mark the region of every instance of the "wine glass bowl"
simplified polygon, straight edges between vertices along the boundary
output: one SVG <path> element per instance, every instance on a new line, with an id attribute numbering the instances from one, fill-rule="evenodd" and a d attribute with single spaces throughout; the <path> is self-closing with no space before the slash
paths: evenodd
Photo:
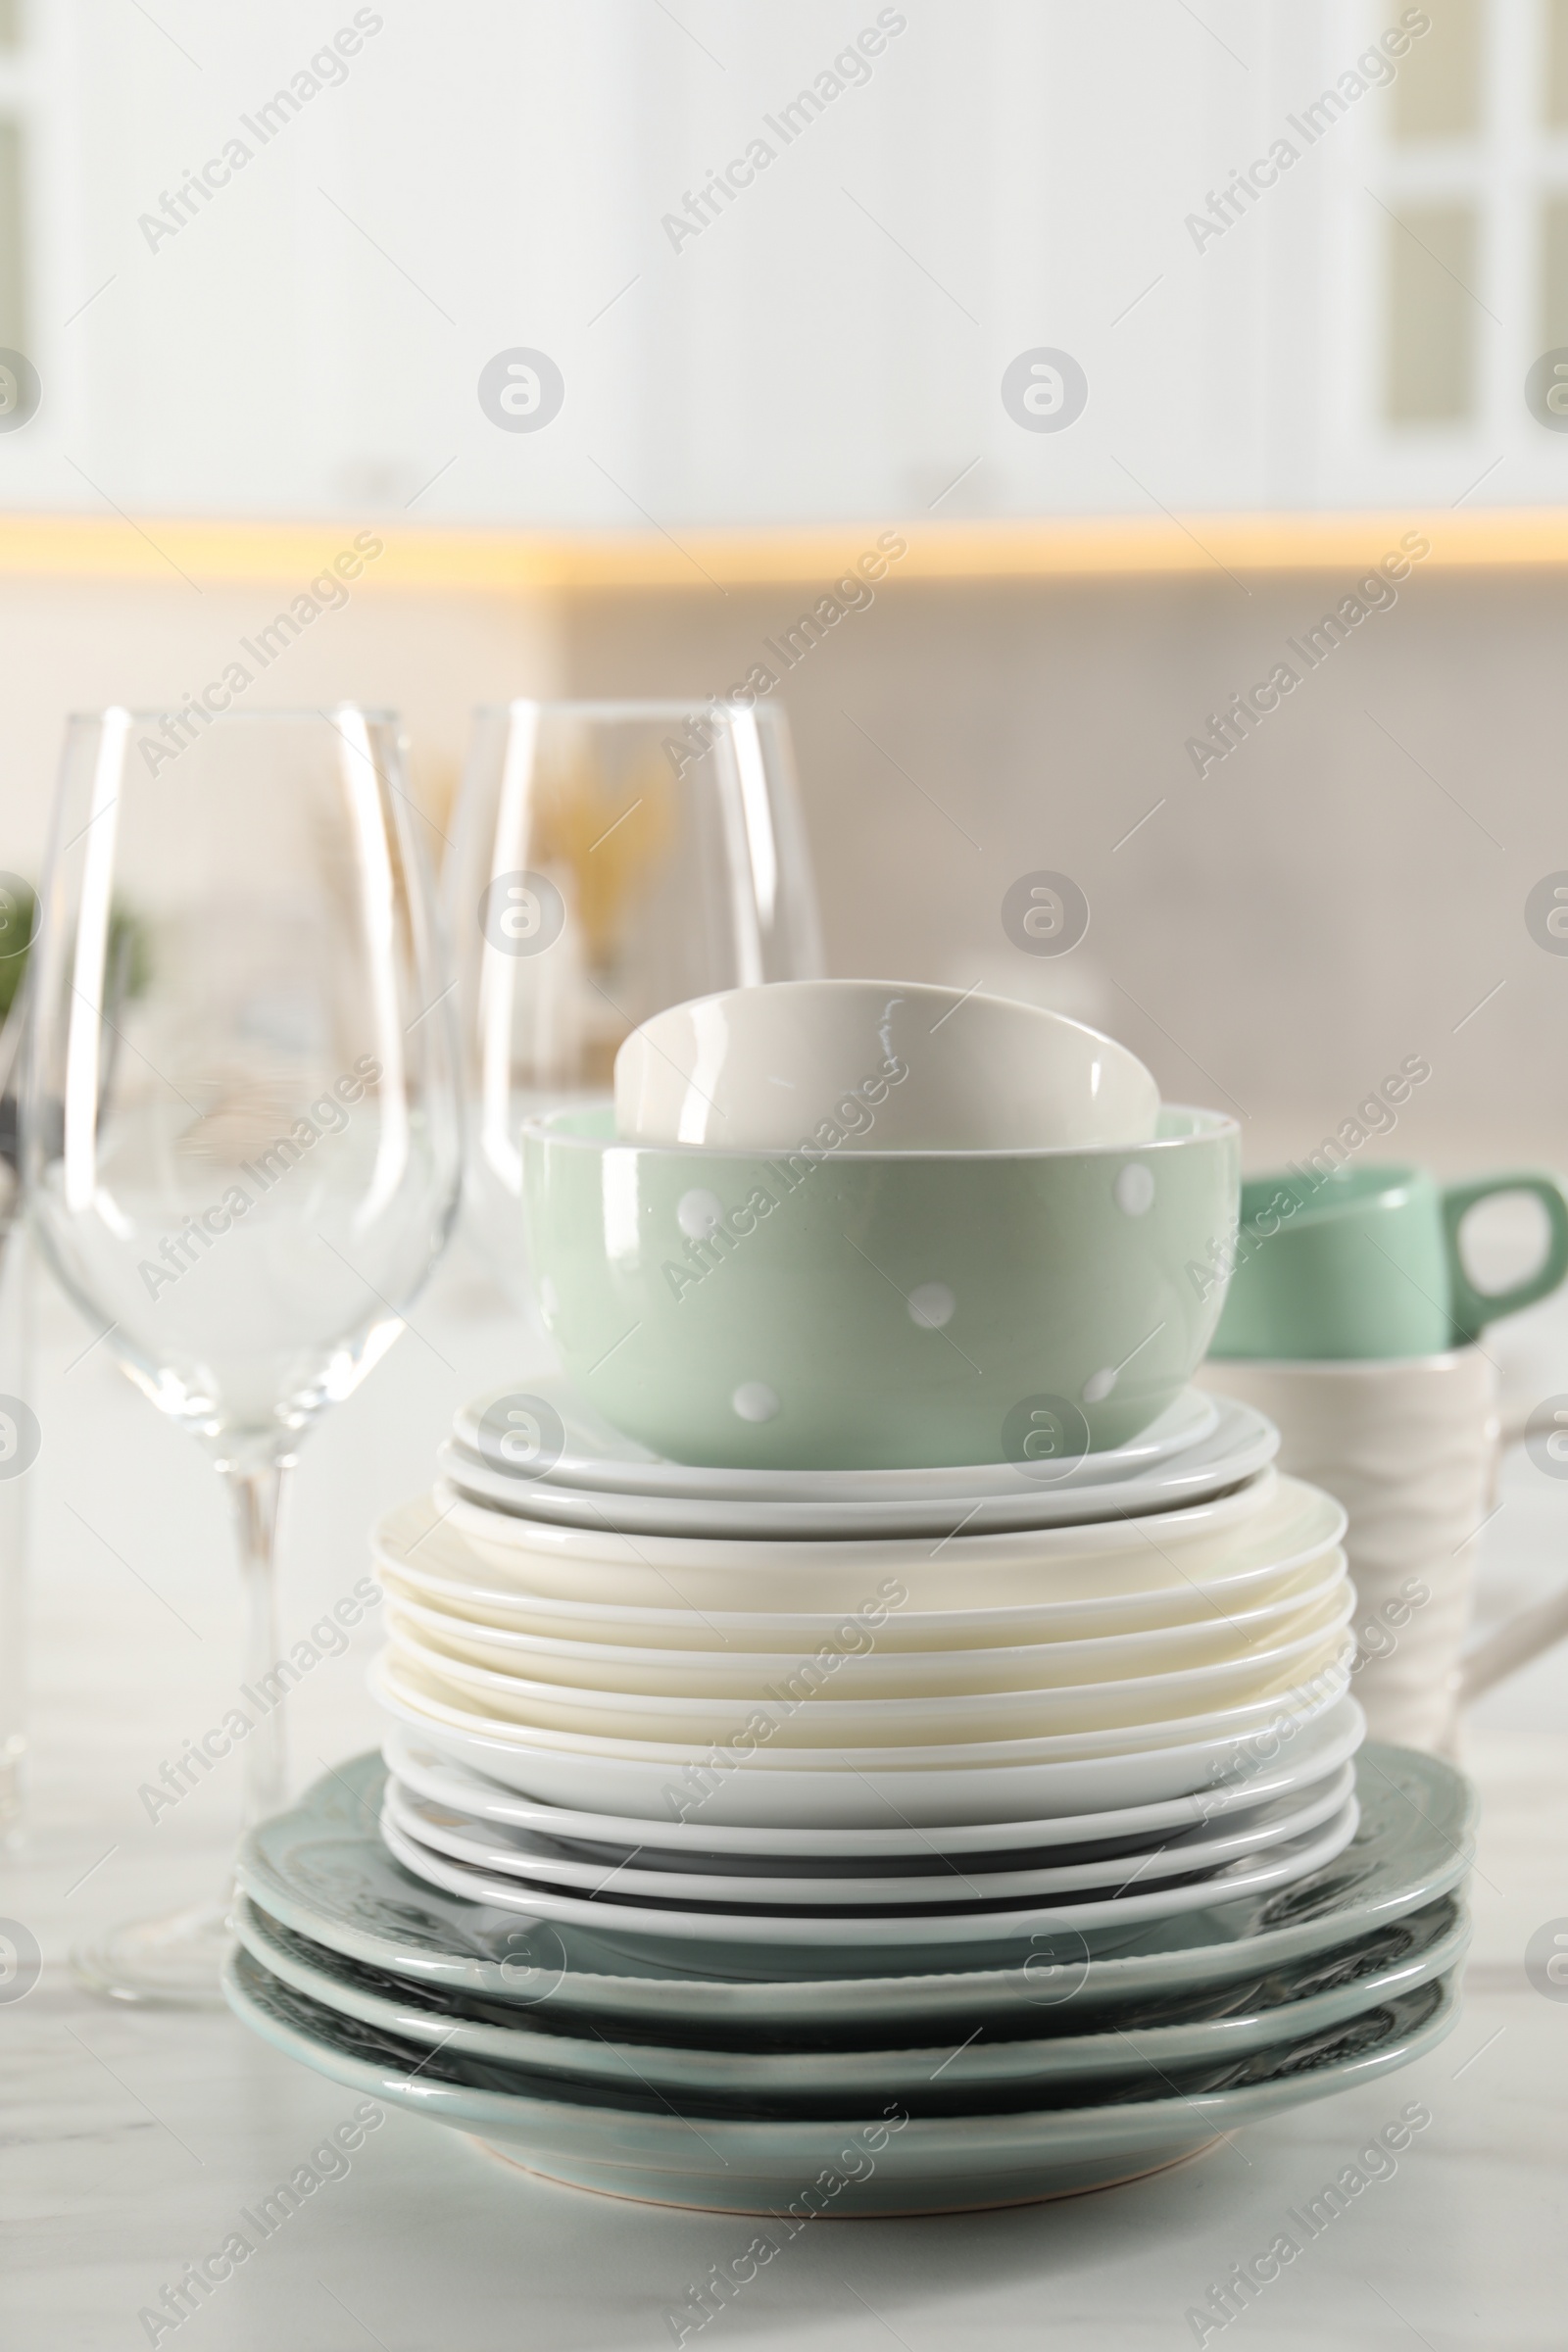
<path id="1" fill-rule="evenodd" d="M 399 1329 L 398 1305 L 416 1291 L 444 1238 L 455 1160 L 450 1027 L 433 1002 L 441 987 L 429 906 L 409 882 L 395 722 L 371 713 L 221 719 L 155 777 L 140 773 L 148 722 L 126 713 L 72 724 L 61 825 L 43 929 L 34 1014 L 34 1105 L 29 1171 L 34 1219 L 47 1259 L 84 1311 L 110 1327 L 105 1343 L 157 1404 L 225 1455 L 284 1455 L 322 1405 L 348 1394 Z M 96 790 L 112 731 L 119 787 L 73 824 Z"/>
<path id="2" fill-rule="evenodd" d="M 346 705 L 325 710 L 225 714 L 202 728 L 122 709 L 70 722 L 35 956 L 24 1133 L 30 1208 L 43 1256 L 124 1370 L 158 1407 L 200 1439 L 231 1487 L 252 1608 L 251 1672 L 272 1666 L 271 1554 L 281 1476 L 318 1414 L 351 1393 L 391 1345 L 450 1231 L 459 1179 L 459 1124 L 451 993 L 394 716 Z M 180 1939 L 162 1928 L 152 1987 L 146 1934 L 129 1968 L 97 1955 L 98 1986 L 130 1997 L 169 1997 Z M 282 1793 L 276 1720 L 245 1741 L 252 1810 Z"/>
<path id="3" fill-rule="evenodd" d="M 731 987 L 815 975 L 822 968 L 817 913 L 786 723 L 773 704 L 649 702 L 542 702 L 522 699 L 478 711 L 442 887 L 455 950 L 469 1144 L 466 1178 L 468 1224 L 497 1271 L 527 1298 L 521 1212 L 523 1121 L 540 1110 L 610 1089 L 617 1048 L 639 1022 L 674 1004 Z"/>

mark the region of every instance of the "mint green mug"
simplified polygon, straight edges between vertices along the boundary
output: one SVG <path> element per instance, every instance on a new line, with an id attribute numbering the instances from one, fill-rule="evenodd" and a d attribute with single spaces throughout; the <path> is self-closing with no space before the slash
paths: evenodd
<path id="1" fill-rule="evenodd" d="M 1244 1183 L 1239 1230 L 1225 1303 L 1209 1352 L 1215 1357 L 1348 1360 L 1424 1356 L 1474 1342 L 1489 1323 L 1520 1310 L 1556 1289 L 1568 1273 L 1568 1188 L 1554 1175 L 1531 1172 L 1502 1172 L 1446 1188 L 1414 1166 L 1372 1165 L 1335 1170 L 1324 1178 L 1298 1168 Z M 1499 1293 L 1479 1292 L 1465 1271 L 1457 1240 L 1463 1218 L 1481 1200 L 1515 1192 L 1539 1199 L 1549 1222 L 1545 1252 L 1531 1276 Z M 1188 1275 L 1200 1285 L 1207 1269 L 1192 1265 Z"/>

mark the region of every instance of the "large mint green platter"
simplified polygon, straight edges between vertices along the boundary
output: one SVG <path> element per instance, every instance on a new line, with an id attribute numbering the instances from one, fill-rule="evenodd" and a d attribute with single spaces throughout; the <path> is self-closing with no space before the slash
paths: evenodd
<path id="1" fill-rule="evenodd" d="M 1177 1399 L 1203 1355 L 1220 1311 L 1240 1190 L 1240 1131 L 1227 1116 L 1167 1107 L 1154 1142 L 1130 1149 L 1019 1152 L 818 1152 L 791 1157 L 617 1144 L 610 1108 L 555 1112 L 523 1127 L 526 1223 L 543 1316 L 576 1389 L 609 1421 L 678 1463 L 820 1471 L 1016 1462 L 1047 1487 L 1086 1453 L 1126 1445 Z"/>
<path id="2" fill-rule="evenodd" d="M 811 1956 L 760 1948 L 734 1954 L 689 1949 L 662 1961 L 605 1931 L 546 1925 L 446 1893 L 408 1873 L 389 1855 L 376 1831 L 387 1772 L 379 1756 L 368 1753 L 323 1776 L 293 1808 L 265 1822 L 245 1839 L 238 1866 L 241 1889 L 260 1910 L 296 1934 L 410 1983 L 511 2004 L 639 2023 L 639 2031 L 697 2028 L 706 2039 L 801 2023 L 861 2033 L 868 2022 L 900 2035 L 923 2019 L 936 2039 L 956 2014 L 972 2026 L 1008 2016 L 1027 2021 L 1068 1996 L 1085 2012 L 1240 1981 L 1312 1955 L 1331 1955 L 1449 1892 L 1467 1872 L 1473 1842 L 1475 1806 L 1468 1782 L 1448 1765 L 1418 1752 L 1367 1743 L 1356 1760 L 1361 1820 L 1352 1843 L 1326 1868 L 1292 1886 L 1117 1931 L 1031 1940 L 1010 1963 L 906 1973 L 896 1949 L 874 1954 L 874 1974 L 813 1975 Z"/>
<path id="3" fill-rule="evenodd" d="M 237 2015 L 265 2039 L 330 2080 L 468 2133 L 525 2169 L 563 2182 L 638 2200 L 774 2216 L 781 2231 L 808 2182 L 829 2189 L 801 2212 L 859 2217 L 980 2209 L 1080 2192 L 1175 2163 L 1243 2125 L 1385 2076 L 1426 2054 L 1452 2027 L 1457 2007 L 1451 1975 L 1359 2012 L 1337 2027 L 1272 2043 L 1250 2055 L 1133 2071 L 1107 2081 L 1090 2077 L 955 2092 L 913 2079 L 889 2096 L 842 2086 L 820 2118 L 779 2113 L 763 2098 L 741 2101 L 690 2090 L 677 2102 L 645 2083 L 562 2085 L 527 2072 L 386 2034 L 317 2004 L 241 1950 L 227 1965 L 224 1990 Z"/>

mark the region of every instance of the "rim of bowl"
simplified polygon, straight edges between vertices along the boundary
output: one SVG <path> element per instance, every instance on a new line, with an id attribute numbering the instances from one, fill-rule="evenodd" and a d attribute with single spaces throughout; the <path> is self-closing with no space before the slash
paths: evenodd
<path id="1" fill-rule="evenodd" d="M 1253 1367 L 1269 1375 L 1303 1373 L 1315 1379 L 1351 1374 L 1363 1380 L 1396 1372 L 1404 1375 L 1444 1372 L 1459 1366 L 1468 1368 L 1484 1352 L 1477 1342 L 1419 1355 L 1354 1358 L 1333 1357 L 1277 1357 L 1218 1354 L 1211 1346 L 1199 1370 L 1212 1363 L 1223 1366 Z M 1230 1396 L 1228 1388 L 1209 1393 Z"/>
<path id="2" fill-rule="evenodd" d="M 1054 1006 L 1047 1006 L 991 991 L 961 990 L 945 983 L 890 980 L 873 976 L 821 974 L 767 983 L 767 993 L 775 998 L 784 991 L 819 990 L 861 991 L 871 999 L 895 997 L 903 1001 L 920 998 L 945 1000 L 954 1011 L 978 994 L 983 1004 L 1045 1018 L 1048 1023 L 1074 1031 L 1112 1052 L 1152 1078 L 1142 1058 L 1120 1040 L 1085 1020 Z M 640 1035 L 646 1037 L 660 1023 L 697 1007 L 759 993 L 755 985 L 739 984 L 731 987 L 711 990 L 648 1015 L 628 1035 L 627 1041 Z"/>
<path id="3" fill-rule="evenodd" d="M 1201 1122 L 1192 1134 L 1157 1137 L 1139 1144 L 1045 1147 L 891 1149 L 842 1152 L 829 1148 L 804 1152 L 800 1147 L 736 1147 L 631 1142 L 615 1135 L 594 1136 L 564 1132 L 557 1122 L 595 1110 L 613 1110 L 613 1097 L 604 1095 L 531 1115 L 520 1123 L 520 1138 L 603 1153 L 612 1150 L 681 1160 L 737 1160 L 754 1164 L 799 1157 L 843 1166 L 857 1163 L 953 1161 L 1020 1161 L 1098 1158 L 1125 1160 L 1144 1152 L 1175 1151 L 1232 1136 L 1240 1140 L 1239 1122 L 1228 1114 L 1190 1104 L 1161 1102 L 1160 1110 Z"/>
<path id="4" fill-rule="evenodd" d="M 363 702 L 353 697 L 337 697 L 314 706 L 258 706 L 206 713 L 212 724 L 289 722 L 318 722 L 336 714 L 352 714 L 376 723 L 402 724 L 402 714 L 391 706 Z M 136 723 L 163 724 L 171 715 L 177 715 L 181 705 L 172 703 L 159 709 L 111 703 L 98 708 L 74 709 L 68 712 L 68 724 L 75 727 L 102 724 L 107 718 L 123 716 Z"/>

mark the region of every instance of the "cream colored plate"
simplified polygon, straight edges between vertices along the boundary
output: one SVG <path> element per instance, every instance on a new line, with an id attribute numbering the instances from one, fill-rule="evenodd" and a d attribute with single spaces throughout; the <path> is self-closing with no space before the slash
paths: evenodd
<path id="1" fill-rule="evenodd" d="M 807 1642 L 798 1652 L 745 1648 L 744 1635 L 727 1644 L 695 1649 L 566 1639 L 458 1614 L 417 1598 L 403 1580 L 383 1571 L 390 1620 L 435 1649 L 506 1673 L 530 1675 L 549 1685 L 653 1694 L 743 1696 L 790 1673 L 798 1657 L 818 1661 L 835 1697 L 953 1695 L 977 1690 L 1030 1690 L 1223 1663 L 1328 1621 L 1324 1612 L 1342 1601 L 1346 1579 L 1345 1554 L 1327 1553 L 1328 1572 L 1261 1607 L 1216 1610 L 1210 1622 L 1082 1639 L 1069 1638 L 915 1651 L 881 1647 L 876 1629 L 852 1629 L 847 1640 Z"/>
<path id="2" fill-rule="evenodd" d="M 819 1744 L 879 1745 L 1029 1739 L 1068 1732 L 1134 1728 L 1272 1695 L 1324 1670 L 1338 1657 L 1354 1599 L 1348 1581 L 1308 1627 L 1250 1654 L 1209 1665 L 1108 1681 L 928 1696 L 841 1697 L 822 1669 L 812 1678 L 805 1661 L 784 1664 L 752 1691 L 733 1697 L 613 1691 L 540 1681 L 459 1658 L 416 1635 L 394 1615 L 387 1657 L 395 1673 L 413 1675 L 491 1712 L 536 1729 L 730 1746 L 757 1715 L 769 1725 L 768 1740 L 791 1748 Z"/>
<path id="3" fill-rule="evenodd" d="M 581 1531 L 543 1531 L 544 1544 L 526 1554 L 509 1546 L 494 1563 L 454 1525 L 452 1515 L 428 1497 L 398 1505 L 375 1528 L 371 1546 L 377 1567 L 400 1590 L 474 1622 L 574 1640 L 692 1650 L 810 1652 L 827 1640 L 843 1650 L 872 1640 L 878 1652 L 985 1647 L 1188 1626 L 1299 1596 L 1342 1565 L 1344 1513 L 1308 1489 L 1314 1499 L 1299 1528 L 1304 1541 L 1281 1552 L 1271 1518 L 1257 1542 L 1225 1520 L 1199 1531 L 1205 1552 L 1200 1562 L 1147 1523 L 1130 1552 L 1122 1531 L 1097 1548 L 1051 1552 L 1039 1533 L 964 1539 L 943 1548 L 969 1587 L 936 1604 L 912 1594 L 906 1571 L 930 1560 L 930 1547 L 902 1542 L 856 1547 L 772 1546 L 778 1576 L 759 1578 L 725 1565 L 715 1600 L 702 1544 L 624 1540 L 622 1556 L 642 1578 L 635 1596 L 596 1597 L 594 1588 L 612 1539 L 583 1537 Z M 972 1586 L 1004 1581 L 1016 1597 L 991 1602 Z"/>

